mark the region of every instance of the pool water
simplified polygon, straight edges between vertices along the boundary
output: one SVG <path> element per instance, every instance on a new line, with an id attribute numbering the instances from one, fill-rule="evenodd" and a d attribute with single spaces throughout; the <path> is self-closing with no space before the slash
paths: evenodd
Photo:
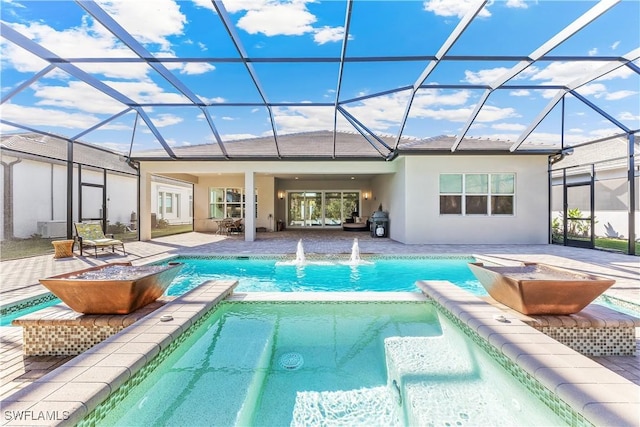
<path id="1" fill-rule="evenodd" d="M 440 317 L 432 304 L 423 303 L 224 303 L 144 380 L 131 388 L 123 401 L 117 403 L 98 424 L 106 426 L 193 425 L 243 426 L 362 425 L 374 426 L 431 425 L 468 425 L 517 426 L 563 425 L 562 421 L 444 318 Z"/>
<path id="2" fill-rule="evenodd" d="M 51 299 L 51 300 L 43 302 L 39 304 L 22 309 L 10 312 L 1 316 L 0 317 L 0 326 L 11 326 L 12 321 L 17 318 L 34 312 L 57 304 L 61 303 L 61 299 L 56 298 Z"/>
<path id="3" fill-rule="evenodd" d="M 179 257 L 170 261 L 184 263 L 182 269 L 167 291 L 167 295 L 180 295 L 208 280 L 217 279 L 231 279 L 240 281 L 235 292 L 260 292 L 341 291 L 419 291 L 415 284 L 416 280 L 447 280 L 477 295 L 486 295 L 486 292 L 468 267 L 468 263 L 476 261 L 471 257 L 443 258 L 439 257 L 389 258 L 376 257 L 369 261 L 365 260 L 356 265 L 349 264 L 347 260 L 339 260 L 307 261 L 303 266 L 273 258 L 187 258 Z"/>

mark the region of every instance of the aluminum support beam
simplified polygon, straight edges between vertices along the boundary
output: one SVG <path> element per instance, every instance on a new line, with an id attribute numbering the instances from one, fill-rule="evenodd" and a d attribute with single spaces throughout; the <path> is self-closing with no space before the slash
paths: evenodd
<path id="1" fill-rule="evenodd" d="M 589 10 L 566 27 L 550 39 L 529 55 L 527 60 L 521 61 L 492 83 L 490 93 L 502 85 L 516 76 L 547 53 L 565 41 L 622 0 L 602 0 Z M 476 107 L 459 134 L 451 149 L 452 153 L 456 150 L 475 120 L 486 100 L 485 96 Z"/>
<path id="2" fill-rule="evenodd" d="M 575 97 L 584 103 L 592 109 L 601 115 L 609 121 L 614 124 L 626 133 L 630 133 L 630 129 L 616 119 L 594 104 L 589 100 L 577 92 L 572 90 L 570 93 Z"/>
<path id="3" fill-rule="evenodd" d="M 570 82 L 567 87 L 558 92 L 554 97 L 522 133 L 514 144 L 510 148 L 511 153 L 516 151 L 526 139 L 553 109 L 556 105 L 564 96 L 567 92 L 572 91 L 617 69 L 631 63 L 640 57 L 640 47 L 622 56 L 621 60 L 606 64 L 590 73 Z"/>
<path id="4" fill-rule="evenodd" d="M 2 97 L 0 104 L 3 104 L 14 96 L 21 92 L 21 91 L 25 89 L 55 68 L 55 66 L 51 64 L 49 65 L 30 78 L 19 85 L 14 89 L 9 92 Z"/>
<path id="5" fill-rule="evenodd" d="M 225 157 L 228 157 L 226 150 L 213 121 L 209 114 L 203 107 L 206 104 L 179 79 L 160 62 L 148 60 L 156 58 L 143 46 L 128 32 L 109 15 L 93 1 L 82 0 L 75 2 L 88 13 L 141 58 L 146 59 L 145 63 L 157 72 L 168 82 L 190 100 L 194 106 L 198 106 L 205 116 L 213 134 Z"/>
<path id="6" fill-rule="evenodd" d="M 481 0 L 467 12 L 450 35 L 437 52 L 435 59 L 431 60 L 414 83 L 412 87 L 412 91 L 404 111 L 402 119 L 399 125 L 399 129 L 393 150 L 397 150 L 412 106 L 413 101 L 418 90 L 425 81 L 463 33 L 473 21 L 473 20 L 481 11 L 486 4 L 488 0 Z"/>
<path id="7" fill-rule="evenodd" d="M 100 80 L 96 78 L 72 64 L 66 62 L 52 52 L 34 42 L 4 23 L 0 21 L 0 31 L 5 38 L 42 59 L 47 61 L 74 77 L 119 102 L 127 106 L 136 108 L 139 113 L 142 109 L 135 104 L 135 102 L 126 96 L 110 87 Z M 162 136 L 155 127 L 147 115 L 141 113 L 142 117 L 170 157 L 175 158 L 175 155 Z M 50 58 L 56 58 L 61 62 L 52 62 Z"/>
<path id="8" fill-rule="evenodd" d="M 339 109 L 343 115 L 347 116 L 356 123 L 357 123 L 359 127 L 360 127 L 368 133 L 374 138 L 382 145 L 389 150 L 393 149 L 387 144 L 373 132 L 369 129 L 341 106 L 338 106 Z"/>
<path id="9" fill-rule="evenodd" d="M 76 135 L 71 138 L 72 142 L 77 140 L 86 134 L 91 132 L 96 129 L 97 129 L 123 115 L 134 109 L 132 107 L 128 107 L 122 111 L 108 118 L 80 133 Z"/>
<path id="10" fill-rule="evenodd" d="M 220 0 L 211 0 L 213 5 L 217 12 L 220 18 L 243 62 L 263 102 L 263 106 L 267 108 L 269 115 L 275 142 L 278 158 L 281 158 L 278 140 L 278 136 L 273 112 L 265 93 L 260 83 L 255 70 L 253 66 L 248 59 L 248 55 L 241 42 L 239 37 L 222 1 Z"/>
<path id="11" fill-rule="evenodd" d="M 334 115 L 333 138 L 333 153 L 332 158 L 336 159 L 336 154 L 337 126 L 338 110 L 342 80 L 342 76 L 344 67 L 344 60 L 346 56 L 346 52 L 349 35 L 349 30 L 353 3 L 352 0 L 348 0 L 347 3 L 344 30 L 344 34 L 341 51 L 338 75 L 335 101 L 334 106 Z"/>
<path id="12" fill-rule="evenodd" d="M 341 107 L 338 107 L 338 110 L 345 118 L 365 139 L 370 145 L 384 157 L 387 155 L 380 150 L 374 142 L 370 139 L 370 135 L 367 135 L 363 129 L 361 129 L 356 119 L 354 118 Z"/>
<path id="13" fill-rule="evenodd" d="M 636 233 L 636 229 L 635 214 L 638 202 L 636 198 L 636 194 L 635 171 L 636 167 L 635 158 L 635 135 L 631 132 L 628 136 L 628 192 L 629 196 L 628 205 L 628 255 L 636 255 L 635 247 Z"/>

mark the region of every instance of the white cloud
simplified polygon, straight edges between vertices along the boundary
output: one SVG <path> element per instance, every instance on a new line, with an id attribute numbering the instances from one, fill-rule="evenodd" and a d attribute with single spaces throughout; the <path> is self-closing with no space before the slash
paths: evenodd
<path id="1" fill-rule="evenodd" d="M 506 4 L 506 7 L 513 8 L 521 8 L 525 9 L 529 7 L 528 6 L 525 0 L 507 0 Z"/>
<path id="2" fill-rule="evenodd" d="M 223 142 L 226 142 L 238 140 L 250 139 L 260 137 L 257 135 L 252 134 L 248 133 L 243 133 L 245 134 L 221 134 L 220 136 Z"/>
<path id="3" fill-rule="evenodd" d="M 186 16 L 181 13 L 178 2 L 171 0 L 147 0 L 125 1 L 120 0 L 112 1 L 99 1 L 102 8 L 106 11 L 124 28 L 132 35 L 143 43 L 150 43 L 157 44 L 164 50 L 169 50 L 170 44 L 166 37 L 183 34 L 183 26 L 187 21 Z"/>
<path id="4" fill-rule="evenodd" d="M 166 127 L 181 123 L 184 120 L 180 117 L 172 114 L 159 114 L 152 117 L 151 118 L 152 123 L 158 128 Z"/>
<path id="5" fill-rule="evenodd" d="M 139 103 L 188 103 L 189 101 L 185 96 L 179 93 L 172 93 L 164 92 L 164 90 L 154 82 L 147 80 L 145 81 L 105 81 L 105 83 L 126 96 Z"/>
<path id="6" fill-rule="evenodd" d="M 66 57 L 86 56 L 91 57 L 134 57 L 133 53 L 121 44 L 109 33 L 104 30 L 96 31 L 96 27 L 83 22 L 81 26 L 59 31 L 49 26 L 36 22 L 32 22 L 27 24 L 7 23 L 15 30 L 59 56 Z M 3 65 L 9 65 L 21 72 L 36 72 L 41 70 L 47 63 L 34 55 L 11 43 L 3 42 Z M 84 69 L 98 70 L 98 72 L 108 72 L 112 64 L 91 64 L 93 68 L 87 64 L 82 64 Z M 134 78 L 139 75 L 137 71 L 133 73 Z"/>
<path id="7" fill-rule="evenodd" d="M 370 98 L 357 103 L 345 106 L 346 110 L 371 130 L 380 133 L 392 133 L 397 132 L 395 128 L 402 117 L 409 98 L 408 90 L 397 93 Z M 469 100 L 471 92 L 466 90 L 446 92 L 435 90 L 420 90 L 415 96 L 410 113 L 410 118 L 442 120 L 448 120 L 456 122 L 465 122 L 473 109 L 469 107 L 463 107 Z M 279 133 L 292 133 L 323 129 L 327 130 L 333 128 L 333 109 L 329 107 L 275 107 L 274 112 Z M 479 116 L 478 121 L 483 122 L 488 122 L 516 116 L 515 110 L 486 106 Z M 353 127 L 345 120 L 338 119 L 338 130 L 353 131 Z"/>
<path id="8" fill-rule="evenodd" d="M 593 56 L 597 55 L 598 51 L 598 49 L 597 48 L 593 48 L 588 51 L 588 56 Z"/>
<path id="9" fill-rule="evenodd" d="M 499 130 L 517 131 L 521 131 L 527 128 L 526 127 L 526 126 L 521 124 L 509 123 L 497 123 L 492 125 L 491 124 L 491 128 Z"/>
<path id="10" fill-rule="evenodd" d="M 82 82 L 76 81 L 72 81 L 64 85 L 57 85 L 51 84 L 47 85 L 35 84 L 30 87 L 34 90 L 33 96 L 38 100 L 34 104 L 41 106 L 49 106 L 82 112 L 100 114 L 115 114 L 123 110 L 124 106 L 110 97 Z"/>
<path id="11" fill-rule="evenodd" d="M 569 131 L 567 132 L 576 133 L 582 133 L 585 131 L 581 128 L 572 128 L 567 130 Z"/>
<path id="12" fill-rule="evenodd" d="M 261 33 L 267 36 L 284 35 L 302 35 L 313 31 L 312 23 L 316 22 L 316 17 L 307 10 L 305 4 L 300 2 L 295 3 L 277 4 L 268 4 L 259 9 L 248 10 L 246 14 L 238 20 L 237 26 L 250 34 L 256 34 Z"/>
<path id="13" fill-rule="evenodd" d="M 619 91 L 606 93 L 605 95 L 605 99 L 608 100 L 618 100 L 626 98 L 630 96 L 632 96 L 638 93 L 639 92 L 627 90 L 621 90 Z"/>
<path id="14" fill-rule="evenodd" d="M 253 10 L 258 10 L 263 8 L 270 3 L 272 3 L 272 0 L 226 0 L 223 2 L 226 9 L 228 13 L 236 13 L 244 11 Z M 211 0 L 198 0 L 198 3 L 205 2 L 211 3 Z"/>
<path id="15" fill-rule="evenodd" d="M 315 43 L 320 45 L 330 42 L 340 42 L 344 36 L 344 30 L 342 26 L 335 27 L 325 26 L 317 28 L 312 25 L 318 20 L 306 7 L 306 3 L 314 1 L 308 0 L 299 0 L 280 3 L 268 0 L 235 0 L 224 3 L 229 13 L 245 13 L 237 22 L 238 27 L 250 34 L 262 34 L 269 37 L 278 35 L 297 36 L 312 34 Z M 255 48 L 262 48 L 262 44 L 258 44 Z"/>
<path id="16" fill-rule="evenodd" d="M 531 144 L 536 145 L 560 146 L 561 142 L 561 137 L 560 133 L 535 132 L 535 130 L 525 141 L 523 145 L 525 146 Z M 573 135 L 565 134 L 565 139 L 564 137 L 565 144 L 570 143 L 578 143 L 584 140 L 584 136 L 580 135 Z"/>
<path id="17" fill-rule="evenodd" d="M 530 95 L 530 91 L 525 89 L 522 89 L 518 90 L 514 90 L 508 93 L 512 96 L 521 97 L 528 96 Z"/>
<path id="18" fill-rule="evenodd" d="M 193 62 L 189 63 L 184 63 L 180 72 L 182 74 L 193 75 L 197 75 L 206 73 L 215 70 L 216 68 L 215 66 L 209 63 L 198 63 Z"/>
<path id="19" fill-rule="evenodd" d="M 616 127 L 611 127 L 609 128 L 603 128 L 591 131 L 587 134 L 590 136 L 594 139 L 602 138 L 622 133 L 621 129 L 620 129 Z"/>
<path id="20" fill-rule="evenodd" d="M 618 119 L 622 121 L 636 121 L 640 122 L 640 115 L 634 115 L 633 113 L 629 112 L 622 112 L 618 115 Z"/>
<path id="21" fill-rule="evenodd" d="M 236 120 L 232 117 L 226 116 L 224 116 L 223 115 L 222 120 L 231 121 Z"/>
<path id="22" fill-rule="evenodd" d="M 473 7 L 478 3 L 476 0 L 428 0 L 423 2 L 424 10 L 431 12 L 439 16 L 451 17 L 454 16 L 461 18 Z M 492 16 L 491 15 L 487 8 L 494 2 L 489 2 L 481 11 L 477 16 L 486 17 Z"/>
<path id="23" fill-rule="evenodd" d="M 588 74 L 604 65 L 602 62 L 594 61 L 578 61 L 574 62 L 555 62 L 542 69 L 537 70 L 531 76 L 531 80 L 542 80 L 549 84 L 567 84 L 583 76 Z M 634 74 L 632 70 L 627 67 L 621 67 L 599 78 L 600 81 L 604 80 L 625 79 Z"/>
<path id="24" fill-rule="evenodd" d="M 344 37 L 344 27 L 333 27 L 325 26 L 320 29 L 317 29 L 314 35 L 314 40 L 317 44 L 321 45 L 330 42 L 336 42 L 341 41 Z"/>
<path id="25" fill-rule="evenodd" d="M 192 1 L 196 7 L 200 7 L 203 8 L 208 9 L 215 12 L 215 9 L 211 1 L 212 0 L 192 0 Z M 232 3 L 235 3 L 236 1 L 232 1 Z M 237 0 L 237 1 L 241 1 L 242 0 Z"/>
<path id="26" fill-rule="evenodd" d="M 54 109 L 22 106 L 10 103 L 6 103 L 2 105 L 2 118 L 8 121 L 17 123 L 33 127 L 50 126 L 78 130 L 84 130 L 100 122 L 100 118 L 91 114 L 72 112 L 68 112 L 59 108 Z"/>
<path id="27" fill-rule="evenodd" d="M 596 97 L 599 97 L 606 92 L 606 85 L 599 83 L 591 83 L 582 86 L 576 90 L 580 94 L 584 96 L 588 96 L 592 95 Z"/>
<path id="28" fill-rule="evenodd" d="M 226 99 L 222 97 L 218 97 L 208 98 L 203 96 L 199 96 L 200 99 L 205 103 L 210 104 L 219 103 L 223 103 L 227 100 Z"/>
<path id="29" fill-rule="evenodd" d="M 616 41 L 611 45 L 611 49 L 614 50 L 616 50 L 620 43 L 619 39 L 618 41 Z"/>
<path id="30" fill-rule="evenodd" d="M 467 70 L 465 70 L 465 79 L 463 80 L 471 84 L 491 84 L 503 75 L 509 71 L 509 68 L 501 67 L 490 69 L 486 69 L 475 72 Z"/>

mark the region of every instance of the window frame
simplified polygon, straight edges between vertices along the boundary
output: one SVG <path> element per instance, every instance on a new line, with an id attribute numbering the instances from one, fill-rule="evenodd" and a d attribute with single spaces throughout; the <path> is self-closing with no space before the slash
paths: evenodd
<path id="1" fill-rule="evenodd" d="M 512 217 L 516 215 L 516 173 L 512 172 L 494 172 L 492 173 L 478 172 L 468 173 L 440 173 L 438 182 L 439 186 L 438 198 L 439 204 L 439 215 L 444 216 L 460 216 L 483 217 Z M 482 175 L 486 176 L 486 192 L 480 192 L 476 191 L 472 192 L 467 191 L 467 176 L 472 175 Z M 442 177 L 446 175 L 453 176 L 459 176 L 461 180 L 461 188 L 460 192 L 452 191 L 441 192 L 442 182 Z M 493 180 L 500 176 L 511 175 L 513 185 L 512 192 L 505 192 L 493 191 Z M 467 197 L 485 197 L 485 213 L 468 213 Z M 510 197 L 512 201 L 511 204 L 511 213 L 494 213 L 494 206 L 493 202 L 495 197 Z M 443 198 L 454 197 L 459 198 L 460 208 L 460 213 L 453 213 L 443 212 Z"/>
<path id="2" fill-rule="evenodd" d="M 244 187 L 209 187 L 209 219 L 223 219 L 225 218 L 246 219 L 246 195 Z M 256 187 L 255 192 L 255 218 L 257 218 L 258 210 L 258 190 Z M 214 193 L 217 195 L 222 195 L 222 200 L 211 200 Z M 222 212 L 222 216 L 216 216 L 214 215 L 216 211 Z M 237 212 L 241 213 L 240 216 L 233 214 Z M 218 208 L 214 207 L 218 204 Z"/>

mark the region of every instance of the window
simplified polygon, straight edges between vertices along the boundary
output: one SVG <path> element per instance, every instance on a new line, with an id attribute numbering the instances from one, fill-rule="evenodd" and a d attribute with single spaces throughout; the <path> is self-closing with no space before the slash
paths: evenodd
<path id="1" fill-rule="evenodd" d="M 244 189 L 240 188 L 210 188 L 210 218 L 245 218 L 245 198 Z M 256 218 L 257 216 L 257 190 L 255 190 L 256 198 Z"/>
<path id="2" fill-rule="evenodd" d="M 165 193 L 165 213 L 172 213 L 173 211 L 173 194 L 171 193 Z"/>
<path id="3" fill-rule="evenodd" d="M 472 174 L 441 174 L 439 183 L 440 215 L 514 215 L 515 174 L 490 174 L 474 173 Z"/>

